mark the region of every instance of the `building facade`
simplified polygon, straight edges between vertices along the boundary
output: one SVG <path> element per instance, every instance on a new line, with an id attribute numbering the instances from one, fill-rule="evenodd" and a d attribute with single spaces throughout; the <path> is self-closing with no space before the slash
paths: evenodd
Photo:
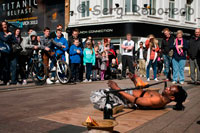
<path id="1" fill-rule="evenodd" d="M 195 28 L 200 27 L 200 0 L 70 0 L 70 17 L 69 28 L 79 28 L 81 37 L 86 38 L 87 36 L 91 36 L 97 40 L 101 40 L 105 37 L 110 37 L 117 48 L 122 42 L 125 38 L 126 33 L 131 33 L 133 36 L 133 40 L 137 43 L 141 41 L 144 41 L 149 34 L 154 34 L 159 40 L 163 37 L 162 29 L 169 28 L 174 36 L 179 29 L 183 30 L 185 38 L 190 38 L 193 34 Z"/>
<path id="2" fill-rule="evenodd" d="M 52 31 L 56 29 L 56 25 L 59 24 L 65 25 L 65 20 L 67 25 L 68 23 L 68 19 L 69 15 L 67 15 L 68 11 L 69 5 L 69 0 L 50 1 L 46 0 L 1 0 L 0 3 L 0 10 L 1 14 L 0 21 L 6 21 L 10 24 L 16 26 L 13 28 L 18 27 L 22 29 L 22 35 L 26 37 L 28 28 L 32 28 L 37 31 L 39 35 L 43 33 L 44 26 L 45 27 L 49 27 Z"/>

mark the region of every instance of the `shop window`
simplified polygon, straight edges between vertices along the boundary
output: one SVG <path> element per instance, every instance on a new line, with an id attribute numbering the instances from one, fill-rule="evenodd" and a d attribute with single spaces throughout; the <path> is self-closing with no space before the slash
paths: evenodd
<path id="1" fill-rule="evenodd" d="M 156 15 L 156 0 L 150 0 L 150 10 L 149 8 L 150 12 L 150 15 Z"/>
<path id="2" fill-rule="evenodd" d="M 174 12 L 175 4 L 175 0 L 170 0 L 169 3 L 169 18 L 175 18 Z"/>
<path id="3" fill-rule="evenodd" d="M 87 1 L 82 1 L 81 3 L 82 7 L 86 10 L 82 12 L 81 17 L 85 18 L 83 17 L 89 17 L 90 13 L 89 15 L 89 8 L 90 8 L 89 4 L 90 4 L 89 0 L 85 0 Z"/>
<path id="4" fill-rule="evenodd" d="M 191 10 L 192 12 L 191 8 L 192 10 L 191 5 L 193 1 L 194 0 L 187 0 L 186 9 L 186 19 L 187 21 L 191 21 Z"/>
<path id="5" fill-rule="evenodd" d="M 137 0 L 125 0 L 125 12 L 137 12 Z"/>
<path id="6" fill-rule="evenodd" d="M 113 4 L 113 0 L 103 0 L 103 15 L 105 15 L 112 14 Z"/>

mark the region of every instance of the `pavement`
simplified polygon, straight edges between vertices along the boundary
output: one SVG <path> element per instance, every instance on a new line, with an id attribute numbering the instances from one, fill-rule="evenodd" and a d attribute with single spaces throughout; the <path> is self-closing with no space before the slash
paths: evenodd
<path id="1" fill-rule="evenodd" d="M 57 121 L 50 120 L 40 118 L 42 117 L 50 115 L 69 110 L 75 113 L 77 108 L 84 108 L 91 105 L 89 98 L 91 91 L 98 90 L 98 89 L 107 88 L 107 81 L 96 81 L 98 82 L 86 83 L 81 83 L 74 85 L 62 85 L 58 84 L 52 85 L 36 86 L 32 83 L 25 86 L 0 86 L 0 133 L 66 133 L 74 133 L 85 132 L 88 130 L 84 127 L 71 124 L 67 124 Z M 157 132 L 167 132 L 171 133 L 176 132 L 180 133 L 185 132 L 197 133 L 200 131 L 200 127 L 197 123 L 200 119 L 200 101 L 199 97 L 200 93 L 200 85 L 191 85 L 186 83 L 183 87 L 187 90 L 188 94 L 188 101 L 185 105 L 186 107 L 184 111 L 177 111 L 171 110 L 161 115 L 155 117 L 136 127 L 135 126 L 127 132 L 137 132 L 139 133 L 148 132 L 152 133 Z M 121 88 L 126 88 L 133 87 L 133 83 L 128 79 L 123 80 L 115 80 Z M 186 82 L 189 81 L 188 71 L 185 72 Z M 160 84 L 154 87 L 163 89 L 164 85 Z M 127 119 L 123 115 L 119 118 L 125 120 Z M 164 76 L 159 77 L 160 80 L 164 79 Z M 156 81 L 150 81 L 150 83 L 154 83 Z M 88 108 L 88 112 L 90 112 L 91 108 Z M 121 132 L 123 131 L 117 130 L 115 132 Z M 167 85 L 171 85 L 170 81 Z M 133 117 L 132 119 L 138 119 Z M 85 121 L 81 119 L 80 121 Z"/>

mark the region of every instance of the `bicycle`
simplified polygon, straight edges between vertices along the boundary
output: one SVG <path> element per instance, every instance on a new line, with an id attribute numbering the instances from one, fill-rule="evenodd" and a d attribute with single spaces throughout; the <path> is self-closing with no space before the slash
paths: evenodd
<path id="1" fill-rule="evenodd" d="M 42 61 L 42 58 L 40 53 L 39 51 L 39 55 L 35 49 L 33 52 L 33 55 L 28 63 L 28 68 L 27 70 L 29 71 L 27 71 L 31 77 L 33 81 L 36 85 L 42 85 L 46 83 L 47 75 L 47 69 L 45 65 Z"/>
<path id="2" fill-rule="evenodd" d="M 63 84 L 67 84 L 69 81 L 71 77 L 71 71 L 69 66 L 65 61 L 61 60 L 61 55 L 57 55 L 53 52 L 55 54 L 51 55 L 50 60 L 51 61 L 49 71 L 49 78 L 54 84 L 58 79 L 60 83 Z"/>

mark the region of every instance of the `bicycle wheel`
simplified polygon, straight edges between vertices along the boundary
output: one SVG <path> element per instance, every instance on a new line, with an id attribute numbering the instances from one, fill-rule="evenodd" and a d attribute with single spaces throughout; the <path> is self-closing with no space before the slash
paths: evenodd
<path id="1" fill-rule="evenodd" d="M 47 69 L 46 67 L 43 63 L 42 61 L 35 61 L 32 65 L 31 71 L 31 75 L 33 82 L 35 82 L 36 85 L 44 85 L 42 84 L 46 83 L 47 76 L 46 71 L 47 73 Z"/>
<path id="2" fill-rule="evenodd" d="M 58 59 L 56 73 L 59 81 L 60 81 L 61 84 L 65 84 L 68 83 L 71 77 L 71 71 L 69 66 L 66 62 L 59 60 Z"/>

